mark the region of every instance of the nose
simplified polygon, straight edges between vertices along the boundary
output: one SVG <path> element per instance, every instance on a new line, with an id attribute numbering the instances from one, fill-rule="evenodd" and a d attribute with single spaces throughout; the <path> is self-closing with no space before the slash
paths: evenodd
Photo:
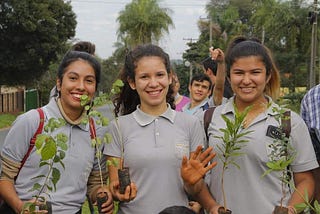
<path id="1" fill-rule="evenodd" d="M 248 84 L 250 83 L 251 79 L 250 74 L 249 73 L 245 73 L 243 77 L 243 81 L 242 79 L 243 83 Z"/>
<path id="2" fill-rule="evenodd" d="M 150 87 L 154 87 L 158 86 L 158 81 L 155 77 L 151 77 L 153 78 L 150 78 L 149 85 Z"/>
<path id="3" fill-rule="evenodd" d="M 77 86 L 78 90 L 82 90 L 81 91 L 85 90 L 85 80 L 79 79 Z"/>

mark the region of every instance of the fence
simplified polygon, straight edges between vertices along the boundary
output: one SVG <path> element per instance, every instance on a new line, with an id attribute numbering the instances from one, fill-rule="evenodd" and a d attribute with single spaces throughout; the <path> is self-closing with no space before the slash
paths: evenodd
<path id="1" fill-rule="evenodd" d="M 0 89 L 0 114 L 3 113 L 12 113 L 25 112 L 38 107 L 39 105 L 39 97 L 38 90 L 35 89 L 27 90 L 26 91 L 24 87 L 9 87 L 1 86 Z"/>
<path id="2" fill-rule="evenodd" d="M 0 113 L 7 113 L 20 112 L 24 111 L 24 91 L 15 91 L 17 92 L 6 93 L 0 94 Z"/>

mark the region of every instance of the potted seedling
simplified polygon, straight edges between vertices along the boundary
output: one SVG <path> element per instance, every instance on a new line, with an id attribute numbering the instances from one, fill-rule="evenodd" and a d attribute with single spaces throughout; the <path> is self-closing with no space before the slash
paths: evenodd
<path id="1" fill-rule="evenodd" d="M 243 112 L 239 112 L 234 104 L 235 114 L 234 119 L 229 119 L 226 115 L 221 115 L 226 124 L 226 128 L 221 128 L 220 130 L 223 134 L 223 136 L 214 136 L 217 138 L 222 140 L 224 144 L 216 146 L 220 153 L 218 153 L 218 157 L 221 161 L 223 166 L 222 167 L 221 185 L 223 197 L 223 207 L 220 207 L 218 211 L 221 214 L 230 214 L 233 212 L 227 208 L 226 194 L 224 188 L 224 175 L 226 171 L 229 167 L 229 165 L 235 165 L 239 170 L 240 166 L 236 162 L 236 158 L 245 154 L 240 151 L 245 145 L 249 141 L 243 139 L 244 136 L 250 133 L 250 131 L 245 131 L 244 126 L 245 117 L 250 109 L 248 106 Z"/>
<path id="2" fill-rule="evenodd" d="M 98 162 L 99 171 L 100 179 L 100 184 L 103 189 L 105 183 L 103 177 L 103 175 L 101 163 L 102 153 L 100 148 L 103 143 L 107 143 L 111 142 L 111 135 L 107 132 L 102 139 L 96 136 L 93 118 L 94 116 L 96 124 L 106 126 L 109 124 L 109 120 L 106 116 L 105 118 L 102 113 L 96 110 L 96 107 L 105 104 L 110 104 L 110 97 L 115 94 L 119 93 L 120 89 L 123 85 L 122 80 L 116 80 L 113 84 L 110 94 L 105 93 L 101 94 L 94 99 L 92 103 L 90 101 L 88 95 L 82 95 L 80 99 L 81 99 L 81 105 L 84 106 L 87 112 L 87 116 L 83 118 L 82 123 L 87 124 L 89 123 L 90 130 L 91 136 L 91 144 L 95 149 Z M 101 212 L 101 205 L 108 200 L 108 196 L 106 192 L 102 192 L 97 195 L 96 199 L 99 213 Z"/>
<path id="3" fill-rule="evenodd" d="M 275 171 L 280 173 L 279 179 L 281 183 L 281 188 L 282 196 L 280 199 L 280 204 L 275 207 L 273 213 L 276 214 L 288 214 L 288 208 L 283 205 L 283 202 L 286 197 L 286 193 L 285 189 L 286 185 L 290 185 L 291 178 L 292 176 L 292 172 L 289 166 L 292 163 L 296 156 L 296 152 L 295 152 L 293 147 L 289 143 L 289 136 L 285 136 L 287 135 L 284 130 L 289 128 L 285 126 L 290 126 L 290 122 L 285 122 L 290 120 L 290 116 L 286 116 L 285 112 L 287 112 L 286 108 L 280 107 L 276 107 L 278 108 L 273 108 L 273 112 L 277 113 L 275 117 L 281 126 L 273 128 L 272 126 L 274 135 L 270 135 L 274 140 L 268 147 L 270 151 L 269 154 L 269 160 L 266 164 L 269 169 L 261 176 L 263 177 L 270 173 Z"/>
<path id="4" fill-rule="evenodd" d="M 40 210 L 46 210 L 48 214 L 52 213 L 51 204 L 47 201 L 47 197 L 50 197 L 50 192 L 56 191 L 56 186 L 60 178 L 61 173 L 59 168 L 55 165 L 60 165 L 64 169 L 64 165 L 63 160 L 65 156 L 65 152 L 68 148 L 67 144 L 68 138 L 65 134 L 61 133 L 53 134 L 56 129 L 65 125 L 65 120 L 61 118 L 57 119 L 51 117 L 48 122 L 44 127 L 43 133 L 38 134 L 35 142 L 36 151 L 40 156 L 40 160 L 39 167 L 47 167 L 48 169 L 47 174 L 37 176 L 31 179 L 35 180 L 39 179 L 44 178 L 44 183 L 38 183 L 37 181 L 29 191 L 35 191 L 38 193 L 33 197 L 35 198 L 33 202 L 26 202 L 23 207 L 22 212 L 23 214 L 26 210 L 30 213 L 36 213 Z"/>

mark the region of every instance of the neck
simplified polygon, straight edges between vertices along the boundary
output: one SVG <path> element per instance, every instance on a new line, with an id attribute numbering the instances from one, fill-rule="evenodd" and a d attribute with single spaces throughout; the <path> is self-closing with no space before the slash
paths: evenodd
<path id="1" fill-rule="evenodd" d="M 140 106 L 140 110 L 147 114 L 155 116 L 158 116 L 164 113 L 168 108 L 167 103 L 162 104 L 157 106 L 146 106 L 142 104 Z"/>
<path id="2" fill-rule="evenodd" d="M 250 112 L 260 111 L 261 110 L 265 110 L 268 104 L 268 102 L 267 98 L 263 97 L 261 99 L 254 101 L 256 102 L 247 103 L 241 102 L 241 104 L 235 96 L 235 101 L 234 101 L 237 107 L 240 112 L 244 111 L 246 108 L 250 106 L 251 107 Z"/>
<path id="3" fill-rule="evenodd" d="M 70 124 L 75 125 L 79 125 L 81 122 L 82 118 L 85 113 L 83 110 L 79 115 L 79 113 L 75 113 L 69 112 L 64 110 L 63 105 L 61 102 L 60 97 L 59 99 L 58 97 L 57 102 L 60 112 L 65 120 Z"/>

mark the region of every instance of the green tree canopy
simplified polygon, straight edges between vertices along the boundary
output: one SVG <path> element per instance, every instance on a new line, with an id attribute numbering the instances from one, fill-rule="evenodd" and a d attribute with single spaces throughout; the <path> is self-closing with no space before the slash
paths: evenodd
<path id="1" fill-rule="evenodd" d="M 29 85 L 41 77 L 42 74 L 47 71 L 49 64 L 56 59 L 59 53 L 69 39 L 75 35 L 76 17 L 69 2 L 66 3 L 62 0 L 1 0 L 0 5 L 0 84 L 14 85 L 21 84 Z"/>
<path id="2" fill-rule="evenodd" d="M 124 10 L 120 11 L 120 14 L 117 19 L 119 23 L 118 33 L 118 37 L 127 47 L 132 48 L 139 44 L 158 42 L 164 34 L 169 32 L 169 27 L 172 26 L 173 28 L 173 23 L 171 17 L 169 16 L 170 10 L 166 8 L 162 8 L 158 5 L 159 0 L 133 0 L 131 3 L 127 4 Z"/>

